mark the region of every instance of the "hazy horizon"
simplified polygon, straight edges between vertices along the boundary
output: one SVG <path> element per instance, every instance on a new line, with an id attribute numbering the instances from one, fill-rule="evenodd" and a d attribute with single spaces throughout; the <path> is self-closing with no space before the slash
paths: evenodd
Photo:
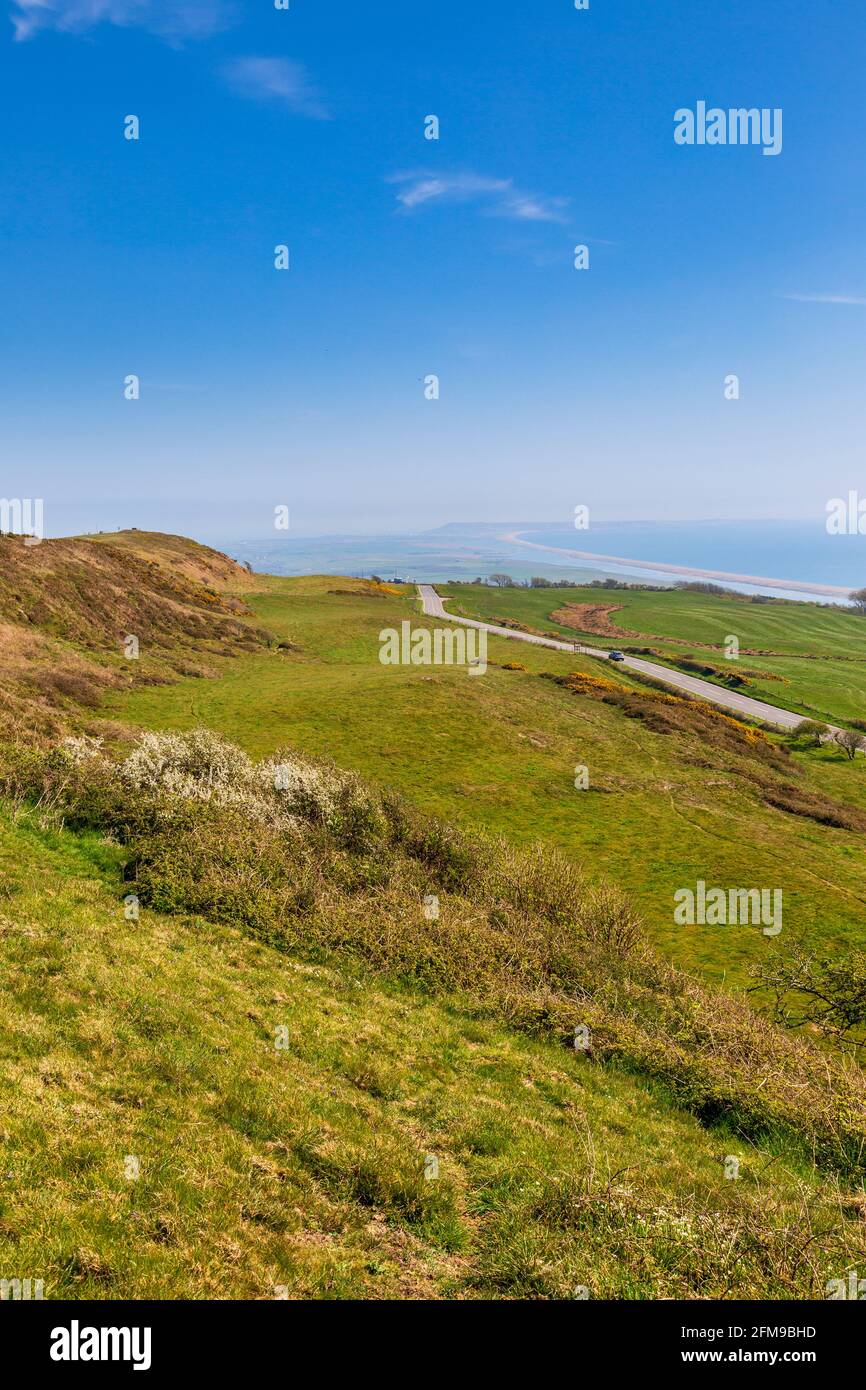
<path id="1" fill-rule="evenodd" d="M 428 521 L 410 517 L 404 524 L 344 526 L 332 529 L 292 520 L 288 529 L 275 532 L 272 519 L 257 528 L 253 525 L 228 526 L 219 512 L 191 505 L 187 508 L 179 507 L 174 515 L 166 507 L 165 516 L 156 517 L 148 506 L 125 508 L 121 519 L 90 519 L 90 513 L 76 508 L 60 509 L 59 518 L 68 517 L 68 524 L 60 528 L 49 525 L 50 517 L 46 511 L 45 537 L 54 539 L 132 529 L 182 535 L 207 543 L 203 536 L 219 533 L 228 539 L 250 542 L 279 539 L 326 539 L 330 538 L 422 535 L 452 528 L 499 529 L 530 527 L 571 527 L 571 517 L 468 518 Z M 587 530 L 575 531 L 575 546 L 581 549 L 591 549 L 592 531 L 616 527 L 654 527 L 802 526 L 814 527 L 816 536 L 826 532 L 826 510 L 822 514 L 792 517 L 743 515 L 719 518 L 705 515 L 670 517 L 597 515 Z M 864 562 L 866 566 L 866 544 L 861 541 Z"/>

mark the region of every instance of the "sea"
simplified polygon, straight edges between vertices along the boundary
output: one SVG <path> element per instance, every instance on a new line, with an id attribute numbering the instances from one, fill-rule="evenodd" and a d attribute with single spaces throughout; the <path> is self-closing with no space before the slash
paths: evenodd
<path id="1" fill-rule="evenodd" d="M 715 578 L 711 581 L 739 591 L 843 604 L 849 591 L 866 586 L 866 535 L 829 535 L 822 517 L 819 521 L 755 521 L 610 522 L 579 531 L 554 522 L 455 523 L 407 534 L 307 536 L 288 532 L 262 539 L 226 540 L 217 536 L 201 537 L 259 572 L 286 575 L 320 573 L 421 582 L 467 581 L 500 573 L 524 582 L 533 576 L 584 583 L 608 578 L 665 586 L 686 581 L 692 577 L 646 566 L 680 566 L 750 577 L 756 582 Z M 761 579 L 795 582 L 801 589 L 760 583 Z M 582 558 L 560 552 L 579 551 L 606 558 Z M 550 549 L 528 548 L 521 540 Z M 831 586 L 840 593 L 821 592 L 824 586 Z"/>

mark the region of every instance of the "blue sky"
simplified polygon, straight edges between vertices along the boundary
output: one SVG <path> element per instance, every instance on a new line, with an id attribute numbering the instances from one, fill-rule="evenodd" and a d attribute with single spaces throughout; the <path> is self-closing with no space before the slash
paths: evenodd
<path id="1" fill-rule="evenodd" d="M 596 518 L 824 517 L 826 499 L 866 485 L 863 462 L 866 301 L 864 190 L 866 28 L 861 0 L 725 0 L 592 0 L 586 12 L 566 0 L 439 0 L 431 6 L 400 0 L 291 0 L 288 12 L 260 0 L 4 0 L 0 209 L 0 439 L 3 495 L 44 497 L 49 534 L 130 524 L 221 538 L 272 534 L 274 506 L 288 505 L 297 533 L 422 528 L 450 520 L 564 519 L 582 502 Z M 751 146 L 676 146 L 673 112 L 697 104 L 782 108 L 784 141 L 778 158 Z M 573 269 L 575 244 L 590 246 L 590 270 Z M 290 270 L 274 270 L 274 245 L 290 246 Z M 124 140 L 124 116 L 139 115 L 140 140 Z M 124 400 L 124 377 L 140 376 L 141 399 Z M 725 376 L 740 376 L 740 400 L 724 399 Z M 424 140 L 424 118 L 439 116 L 440 140 Z M 424 399 L 427 375 L 439 375 L 440 399 Z"/>

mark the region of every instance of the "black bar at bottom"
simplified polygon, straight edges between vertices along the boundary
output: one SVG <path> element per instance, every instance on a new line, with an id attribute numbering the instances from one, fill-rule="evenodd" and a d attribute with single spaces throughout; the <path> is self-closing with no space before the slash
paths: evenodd
<path id="1" fill-rule="evenodd" d="M 13 1356 L 17 1375 L 33 1370 L 64 1378 L 93 1378 L 103 1372 L 157 1377 L 184 1372 L 231 1374 L 271 1372 L 307 1380 L 311 1354 L 328 1376 L 341 1366 L 357 1368 L 377 1364 L 382 1375 L 427 1380 L 435 1373 L 453 1375 L 457 1364 L 482 1363 L 488 1371 L 500 1356 L 538 1357 L 540 1371 L 552 1355 L 573 1357 L 576 1373 L 585 1358 L 611 1372 L 679 1369 L 698 1378 L 711 1367 L 761 1366 L 772 1376 L 803 1367 L 826 1376 L 860 1361 L 865 1323 L 862 1311 L 833 1302 L 607 1302 L 575 1300 L 567 1303 L 465 1302 L 456 1303 L 318 1302 L 2 1302 L 0 1316 L 6 1365 Z M 418 1364 L 407 1363 L 405 1336 L 409 1335 L 418 1355 Z"/>

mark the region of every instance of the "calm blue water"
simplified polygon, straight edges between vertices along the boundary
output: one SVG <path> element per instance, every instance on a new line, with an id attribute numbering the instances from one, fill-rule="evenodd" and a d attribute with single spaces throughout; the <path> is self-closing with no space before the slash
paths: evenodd
<path id="1" fill-rule="evenodd" d="M 659 585 L 677 582 L 683 577 L 640 569 L 641 560 L 842 587 L 848 590 L 866 585 L 866 536 L 829 536 L 822 519 L 816 522 L 743 522 L 623 523 L 594 526 L 585 532 L 562 526 L 515 522 L 492 525 L 457 524 L 414 535 L 373 537 L 271 537 L 260 541 L 222 542 L 215 536 L 207 539 L 257 571 L 291 575 L 321 573 L 436 581 L 482 578 L 501 570 L 520 580 L 537 574 L 549 578 L 572 578 L 578 583 L 608 576 L 646 580 Z M 618 566 L 529 549 L 502 538 L 510 531 L 521 531 L 526 539 L 551 546 L 629 558 L 637 564 Z M 783 593 L 779 589 L 732 584 L 747 592 Z M 792 591 L 790 597 L 809 597 Z"/>
<path id="2" fill-rule="evenodd" d="M 589 531 L 542 527 L 528 539 L 581 550 L 695 567 L 856 588 L 866 586 L 866 536 L 830 536 L 822 520 L 815 522 L 666 523 L 624 523 L 607 526 L 593 526 Z"/>
<path id="3" fill-rule="evenodd" d="M 567 561 L 497 541 L 495 534 L 478 537 L 463 533 L 458 537 L 432 532 L 423 535 L 372 537 L 284 537 L 254 542 L 225 542 L 216 537 L 201 537 L 259 572 L 289 575 L 325 573 L 364 577 L 375 574 L 383 578 L 435 582 L 486 578 L 493 572 L 504 571 L 521 580 L 537 574 L 552 578 L 574 578 L 577 583 L 605 577 L 611 571 L 585 564 L 578 570 Z"/>

